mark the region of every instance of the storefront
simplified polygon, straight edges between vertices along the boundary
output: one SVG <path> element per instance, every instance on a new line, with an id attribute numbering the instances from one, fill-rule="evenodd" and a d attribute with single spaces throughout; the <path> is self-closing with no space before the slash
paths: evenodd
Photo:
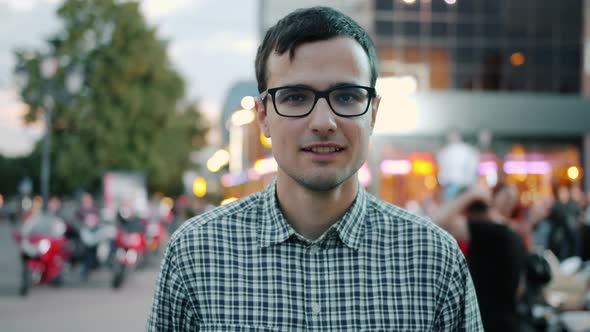
<path id="1" fill-rule="evenodd" d="M 447 143 L 446 135 L 452 130 L 460 133 L 464 141 L 479 150 L 480 158 L 477 170 L 480 182 L 491 187 L 500 182 L 515 184 L 519 187 L 521 194 L 520 201 L 524 205 L 550 197 L 555 186 L 574 184 L 586 189 L 590 188 L 590 182 L 582 170 L 590 168 L 590 102 L 579 97 L 515 94 L 446 92 L 401 96 L 397 96 L 402 102 L 382 102 L 373 139 L 369 165 L 372 180 L 368 187 L 374 193 L 386 200 L 399 205 L 405 205 L 409 200 L 423 203 L 436 198 L 440 191 L 438 180 L 438 154 Z"/>

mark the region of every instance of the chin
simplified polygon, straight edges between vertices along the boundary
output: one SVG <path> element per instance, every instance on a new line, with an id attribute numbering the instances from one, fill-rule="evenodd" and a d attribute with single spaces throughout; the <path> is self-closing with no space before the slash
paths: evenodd
<path id="1" fill-rule="evenodd" d="M 322 192 L 328 192 L 338 188 L 343 184 L 349 179 L 350 179 L 351 175 L 333 175 L 327 176 L 324 174 L 320 175 L 314 176 L 308 176 L 294 177 L 295 181 L 305 188 L 311 191 Z"/>

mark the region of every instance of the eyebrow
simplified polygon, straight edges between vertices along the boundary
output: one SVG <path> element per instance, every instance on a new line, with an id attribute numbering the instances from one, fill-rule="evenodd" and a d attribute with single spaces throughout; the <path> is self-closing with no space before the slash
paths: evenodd
<path id="1" fill-rule="evenodd" d="M 328 88 L 325 90 L 329 90 L 329 89 L 341 87 L 356 86 L 363 85 L 355 82 L 340 82 L 338 83 L 330 84 Z M 280 86 L 280 88 L 301 88 L 308 89 L 319 90 L 309 85 L 303 84 L 286 84 L 288 85 Z"/>

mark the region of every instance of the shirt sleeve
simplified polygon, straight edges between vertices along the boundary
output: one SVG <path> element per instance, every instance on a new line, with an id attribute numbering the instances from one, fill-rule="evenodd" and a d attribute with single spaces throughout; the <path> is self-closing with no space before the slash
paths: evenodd
<path id="1" fill-rule="evenodd" d="M 192 302 L 189 299 L 186 287 L 179 272 L 179 267 L 177 263 L 177 256 L 174 244 L 171 240 L 165 254 L 157 282 L 151 310 L 148 317 L 146 332 L 179 332 L 198 331 L 200 320 Z"/>
<path id="2" fill-rule="evenodd" d="M 448 285 L 442 298 L 442 303 L 440 303 L 440 309 L 435 320 L 434 331 L 454 331 L 475 332 L 484 331 L 475 290 L 467 265 L 466 261 L 462 254 L 456 248 L 452 265 L 448 270 L 449 275 L 445 277 Z"/>

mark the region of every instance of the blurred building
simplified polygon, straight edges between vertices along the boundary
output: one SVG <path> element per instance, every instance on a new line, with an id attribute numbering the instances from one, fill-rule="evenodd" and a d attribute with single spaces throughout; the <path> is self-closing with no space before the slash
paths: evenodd
<path id="1" fill-rule="evenodd" d="M 383 74 L 395 74 L 406 66 L 425 67 L 418 74 L 427 75 L 421 81 L 433 89 L 449 89 L 528 91 L 578 94 L 580 89 L 583 13 L 583 0 L 518 0 L 443 0 L 375 0 L 375 38 L 382 62 Z"/>
<path id="2" fill-rule="evenodd" d="M 255 81 L 249 81 L 245 80 L 236 82 L 231 86 L 227 93 L 224 103 L 220 123 L 222 135 L 222 141 L 224 145 L 229 143 L 229 131 L 230 127 L 228 125 L 232 114 L 237 110 L 241 108 L 241 101 L 244 96 L 257 96 L 257 86 Z"/>
<path id="3" fill-rule="evenodd" d="M 584 97 L 590 96 L 590 0 L 372 0 L 307 0 L 292 2 L 277 0 L 259 0 L 260 36 L 280 18 L 296 8 L 317 5 L 331 6 L 353 17 L 372 35 L 378 50 L 382 81 L 377 84 L 378 93 L 383 96 L 371 150 L 371 156 L 363 172 L 366 186 L 386 200 L 402 205 L 411 200 L 420 201 L 434 197 L 440 189 L 437 180 L 437 153 L 446 143 L 446 135 L 451 130 L 457 130 L 466 141 L 481 150 L 480 169 L 481 181 L 490 185 L 503 181 L 517 184 L 521 190 L 521 202 L 526 205 L 550 196 L 552 187 L 559 184 L 575 184 L 590 189 L 590 176 L 584 176 L 583 170 L 590 170 L 590 100 Z"/>
<path id="4" fill-rule="evenodd" d="M 353 17 L 372 34 L 380 55 L 382 76 L 412 74 L 420 81 L 419 89 L 450 89 L 532 91 L 576 94 L 580 92 L 584 4 L 584 0 L 493 0 L 375 0 L 371 1 L 351 0 L 310 0 L 291 2 L 276 0 L 260 0 L 261 34 L 280 18 L 294 9 L 314 5 L 324 5 L 334 7 Z"/>

